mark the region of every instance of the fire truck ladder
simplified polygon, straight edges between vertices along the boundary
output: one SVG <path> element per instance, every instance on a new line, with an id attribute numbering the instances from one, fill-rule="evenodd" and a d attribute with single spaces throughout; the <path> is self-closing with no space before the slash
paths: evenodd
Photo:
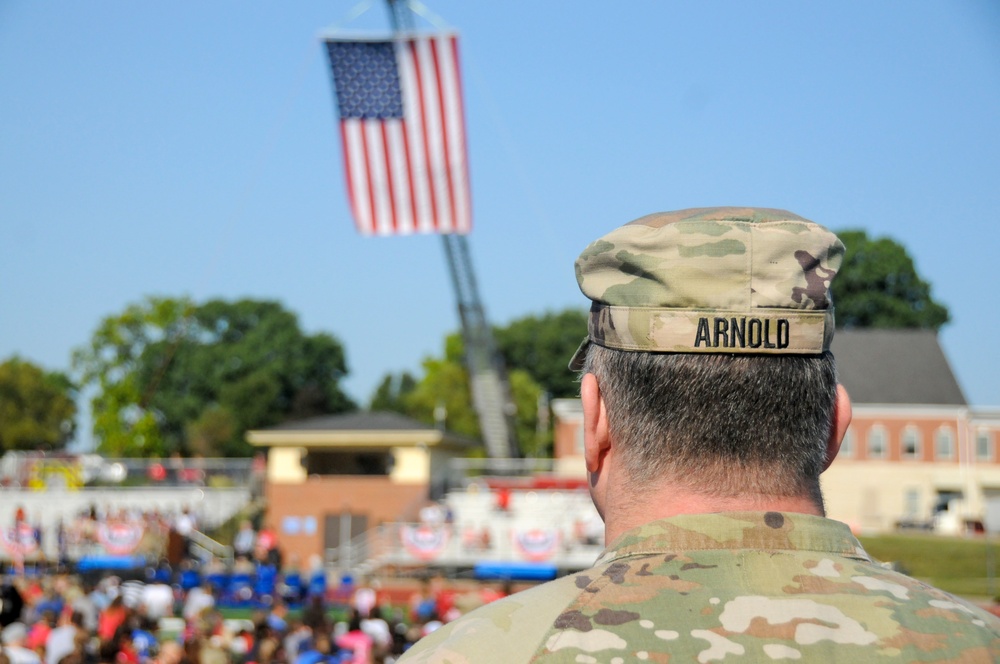
<path id="1" fill-rule="evenodd" d="M 443 234 L 442 239 L 452 281 L 456 296 L 464 343 L 465 360 L 473 402 L 485 446 L 491 458 L 519 457 L 515 429 L 516 408 L 513 401 L 503 357 L 498 351 L 479 293 L 466 235 L 458 234 Z M 415 27 L 412 11 L 407 0 L 386 0 L 394 33 L 413 31 Z"/>

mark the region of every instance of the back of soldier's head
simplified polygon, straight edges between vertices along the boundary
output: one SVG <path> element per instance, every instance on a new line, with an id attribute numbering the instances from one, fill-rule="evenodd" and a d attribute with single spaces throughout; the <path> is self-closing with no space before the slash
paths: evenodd
<path id="1" fill-rule="evenodd" d="M 842 260 L 843 246 L 831 231 L 786 211 L 748 208 L 710 208 L 649 215 L 615 230 L 590 245 L 577 260 L 576 271 L 581 290 L 592 300 L 588 337 L 570 364 L 572 368 L 596 374 L 604 398 L 612 437 L 618 442 L 627 471 L 638 485 L 663 478 L 690 484 L 692 489 L 720 495 L 758 494 L 793 495 L 810 488 L 824 466 L 837 380 L 829 346 L 835 325 L 828 287 Z"/>

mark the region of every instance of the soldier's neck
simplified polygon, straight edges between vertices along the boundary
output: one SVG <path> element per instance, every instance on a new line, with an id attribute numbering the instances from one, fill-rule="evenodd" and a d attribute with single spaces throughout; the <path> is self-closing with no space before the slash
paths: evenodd
<path id="1" fill-rule="evenodd" d="M 799 513 L 825 517 L 822 506 L 816 504 L 812 497 L 801 496 L 759 496 L 721 497 L 674 490 L 663 490 L 626 500 L 611 501 L 604 509 L 606 543 L 611 544 L 618 536 L 631 529 L 656 520 L 684 514 L 703 514 L 738 511 L 770 511 Z"/>

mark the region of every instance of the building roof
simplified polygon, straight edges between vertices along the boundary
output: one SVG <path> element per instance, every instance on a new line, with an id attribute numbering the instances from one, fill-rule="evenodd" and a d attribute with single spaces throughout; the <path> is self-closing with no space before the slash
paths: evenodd
<path id="1" fill-rule="evenodd" d="M 247 431 L 246 438 L 252 445 L 270 447 L 279 446 L 362 448 L 381 448 L 418 445 L 456 447 L 472 447 L 478 445 L 476 441 L 439 429 L 397 413 L 380 411 L 358 411 L 344 414 L 323 416 L 288 422 L 264 429 Z"/>
<path id="2" fill-rule="evenodd" d="M 379 411 L 356 411 L 348 413 L 321 416 L 300 420 L 287 422 L 265 429 L 267 431 L 398 431 L 432 430 L 434 427 L 395 412 Z"/>
<path id="3" fill-rule="evenodd" d="M 836 358 L 840 381 L 846 388 L 855 404 L 966 405 L 966 400 L 940 345 L 935 331 L 915 329 L 837 329 L 831 349 Z"/>

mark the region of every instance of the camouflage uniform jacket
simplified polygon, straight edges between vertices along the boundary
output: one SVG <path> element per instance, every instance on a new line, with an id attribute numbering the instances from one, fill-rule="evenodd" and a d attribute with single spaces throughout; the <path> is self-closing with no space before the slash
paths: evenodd
<path id="1" fill-rule="evenodd" d="M 593 568 L 549 582 L 480 608 L 424 638 L 405 655 L 402 662 L 476 663 L 567 662 L 578 664 L 652 662 L 767 662 L 785 660 L 812 662 L 1000 662 L 1000 620 L 985 611 L 923 583 L 874 563 L 844 524 L 818 517 L 774 511 L 681 516 L 655 521 L 625 533 L 604 552 Z"/>

